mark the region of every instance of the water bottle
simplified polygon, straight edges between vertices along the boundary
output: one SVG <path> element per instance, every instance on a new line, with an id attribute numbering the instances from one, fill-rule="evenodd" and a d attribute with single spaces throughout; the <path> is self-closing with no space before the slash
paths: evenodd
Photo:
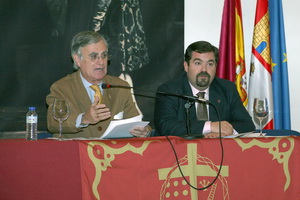
<path id="1" fill-rule="evenodd" d="M 26 115 L 26 139 L 29 140 L 37 140 L 37 128 L 38 116 L 35 110 L 35 107 L 29 107 L 29 110 L 27 114 Z"/>

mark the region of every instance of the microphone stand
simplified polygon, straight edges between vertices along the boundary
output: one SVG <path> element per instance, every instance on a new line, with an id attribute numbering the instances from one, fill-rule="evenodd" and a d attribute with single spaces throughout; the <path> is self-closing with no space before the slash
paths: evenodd
<path id="1" fill-rule="evenodd" d="M 196 102 L 192 102 L 188 100 L 186 104 L 185 103 L 186 115 L 186 121 L 187 135 L 184 135 L 180 137 L 187 139 L 188 140 L 193 139 L 197 139 L 205 137 L 201 134 L 193 134 L 193 135 L 191 134 L 190 125 L 189 112 L 189 108 Z"/>
<path id="2" fill-rule="evenodd" d="M 189 108 L 192 106 L 193 102 L 187 101 L 186 105 L 185 103 L 186 115 L 186 126 L 188 135 L 191 135 L 190 126 L 189 112 Z"/>

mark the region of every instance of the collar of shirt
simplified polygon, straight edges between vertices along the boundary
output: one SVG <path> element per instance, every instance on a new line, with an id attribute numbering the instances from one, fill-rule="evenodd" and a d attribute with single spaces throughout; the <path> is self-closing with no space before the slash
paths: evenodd
<path id="1" fill-rule="evenodd" d="M 197 93 L 200 92 L 205 92 L 205 96 L 203 97 L 208 100 L 209 100 L 209 88 L 205 89 L 206 90 L 201 91 L 197 89 L 189 82 L 190 86 L 192 90 L 193 96 L 197 96 Z"/>

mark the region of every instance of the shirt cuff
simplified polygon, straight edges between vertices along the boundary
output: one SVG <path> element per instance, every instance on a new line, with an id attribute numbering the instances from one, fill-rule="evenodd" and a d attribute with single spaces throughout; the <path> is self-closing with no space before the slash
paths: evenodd
<path id="1" fill-rule="evenodd" d="M 211 121 L 206 121 L 204 125 L 202 134 L 204 135 L 210 133 L 211 133 Z"/>
<path id="2" fill-rule="evenodd" d="M 85 113 L 80 113 L 82 114 L 79 114 L 76 120 L 76 125 L 75 123 L 76 128 L 83 128 L 88 126 L 88 124 L 81 124 L 83 115 Z"/>
<path id="3" fill-rule="evenodd" d="M 234 128 L 233 131 L 233 135 L 235 135 L 239 134 Z"/>
<path id="4" fill-rule="evenodd" d="M 202 134 L 204 135 L 210 133 L 211 133 L 211 121 L 206 121 L 204 125 L 203 131 Z M 234 128 L 233 130 L 233 134 L 231 135 L 235 135 L 239 134 Z"/>

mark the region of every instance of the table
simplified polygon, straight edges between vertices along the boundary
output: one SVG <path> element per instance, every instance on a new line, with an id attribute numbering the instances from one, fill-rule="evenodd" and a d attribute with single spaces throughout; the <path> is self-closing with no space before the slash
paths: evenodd
<path id="1" fill-rule="evenodd" d="M 70 200 L 92 200 L 96 199 L 107 200 L 129 199 L 136 200 L 177 199 L 181 200 L 216 199 L 250 199 L 300 199 L 300 137 L 232 138 L 222 139 L 224 158 L 221 172 L 218 178 L 211 187 L 203 190 L 196 190 L 191 188 L 181 176 L 170 141 L 177 155 L 181 171 L 189 182 L 195 187 L 202 188 L 213 182 L 220 166 L 222 152 L 219 139 L 203 139 L 187 140 L 173 136 L 168 138 L 164 137 L 140 138 L 109 140 L 75 140 L 59 141 L 52 139 L 45 139 L 34 141 L 27 141 L 23 139 L 0 139 L 0 199 L 7 200 L 21 199 L 26 200 L 38 199 L 49 200 L 59 199 Z"/>

